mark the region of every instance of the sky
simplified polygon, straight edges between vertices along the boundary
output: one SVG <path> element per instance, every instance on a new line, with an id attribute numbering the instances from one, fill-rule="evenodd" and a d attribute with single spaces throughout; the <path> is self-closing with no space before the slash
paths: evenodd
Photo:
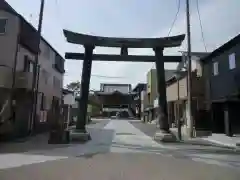
<path id="1" fill-rule="evenodd" d="M 45 0 L 45 4 L 42 35 L 63 57 L 66 52 L 85 52 L 81 46 L 67 43 L 62 31 L 64 29 L 92 35 L 105 36 L 128 37 L 162 37 L 167 36 L 172 23 L 177 11 L 178 0 L 82 0 Z M 208 53 L 210 52 L 223 44 L 235 36 L 240 33 L 240 25 L 238 17 L 240 17 L 240 0 L 198 0 L 203 32 Z M 154 67 L 154 63 L 106 62 L 93 62 L 91 82 L 90 89 L 100 89 L 100 83 L 128 83 L 134 86 L 138 83 L 146 82 L 146 75 L 149 70 Z M 5 0 L 18 12 L 37 28 L 40 5 L 40 0 Z M 190 9 L 191 35 L 192 51 L 205 52 L 201 32 L 196 5 L 196 0 L 190 0 Z M 81 80 L 82 61 L 66 60 L 65 66 L 66 72 L 64 76 L 64 85 L 74 81 Z M 186 34 L 186 28 L 185 0 L 180 0 L 181 4 L 178 17 L 170 35 Z M 181 47 L 165 49 L 163 55 L 178 55 L 179 51 L 186 50 L 187 46 L 185 39 Z M 121 50 L 113 48 L 104 48 L 96 47 L 93 52 L 100 53 L 119 54 Z M 153 55 L 152 49 L 130 49 L 128 54 Z M 174 69 L 177 65 L 173 63 L 166 63 L 164 69 Z M 110 76 L 119 78 L 101 78 L 93 75 Z"/>

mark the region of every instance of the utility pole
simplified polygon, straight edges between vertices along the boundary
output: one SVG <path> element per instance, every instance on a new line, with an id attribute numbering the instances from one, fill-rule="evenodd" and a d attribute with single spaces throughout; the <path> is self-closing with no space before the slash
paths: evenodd
<path id="1" fill-rule="evenodd" d="M 192 74 L 191 57 L 191 38 L 190 21 L 190 13 L 189 0 L 186 0 L 186 12 L 187 30 L 187 59 L 188 65 L 187 69 L 188 73 L 188 81 L 187 85 L 188 89 L 187 93 L 188 97 L 188 116 L 187 123 L 190 127 L 190 131 L 189 133 L 190 137 L 193 137 L 193 125 L 192 108 Z"/>
<path id="2" fill-rule="evenodd" d="M 180 90 L 179 92 L 180 88 L 179 89 L 180 83 L 179 84 L 180 79 L 180 72 L 178 72 L 177 75 L 176 80 L 177 78 L 177 125 L 178 139 L 181 140 L 182 140 L 182 136 L 180 135 L 182 135 L 181 130 L 182 122 L 180 118 L 180 101 L 179 103 L 180 99 Z"/>
<path id="3" fill-rule="evenodd" d="M 30 121 L 30 131 L 32 131 L 34 122 L 36 117 L 36 113 L 38 94 L 38 77 L 37 77 L 39 73 L 38 71 L 40 70 L 39 65 L 39 57 L 40 49 L 41 35 L 42 27 L 43 15 L 45 0 L 41 0 L 40 11 L 39 16 L 39 20 L 37 32 L 37 52 L 35 56 L 34 69 L 33 73 L 32 90 L 32 105 Z"/>

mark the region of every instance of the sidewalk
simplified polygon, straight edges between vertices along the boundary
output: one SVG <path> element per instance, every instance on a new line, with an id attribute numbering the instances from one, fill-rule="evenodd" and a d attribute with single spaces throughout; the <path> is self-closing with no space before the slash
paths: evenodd
<path id="1" fill-rule="evenodd" d="M 214 143 L 228 147 L 230 147 L 240 149 L 240 135 L 235 136 L 231 137 L 229 137 L 223 134 L 212 134 L 211 136 L 205 137 L 201 139 Z"/>
<path id="2" fill-rule="evenodd" d="M 39 150 L 50 150 L 54 148 L 62 147 L 66 147 L 67 145 L 62 144 L 56 145 L 48 144 L 48 140 L 49 134 L 47 133 L 42 133 L 44 134 L 40 134 L 33 136 L 9 142 L 3 143 L 0 144 L 0 154 L 5 153 L 22 153 L 30 151 Z"/>
<path id="3" fill-rule="evenodd" d="M 233 149 L 240 150 L 240 136 L 236 137 L 229 137 L 225 135 L 219 134 L 212 134 L 212 136 L 201 137 L 191 138 L 187 137 L 186 135 L 182 134 L 182 142 L 197 144 L 203 145 L 214 146 L 229 148 Z M 171 128 L 171 132 L 175 134 L 177 137 L 177 128 Z"/>

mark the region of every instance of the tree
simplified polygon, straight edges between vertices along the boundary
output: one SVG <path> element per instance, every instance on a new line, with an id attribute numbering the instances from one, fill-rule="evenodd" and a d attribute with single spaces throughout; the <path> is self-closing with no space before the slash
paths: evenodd
<path id="1" fill-rule="evenodd" d="M 79 81 L 76 81 L 72 82 L 68 84 L 67 84 L 66 88 L 70 91 L 74 92 L 75 96 L 79 98 L 80 97 L 81 83 Z M 99 106 L 100 104 L 98 99 L 96 95 L 95 97 L 94 91 L 95 92 L 94 90 L 89 90 L 89 103 L 91 104 L 95 104 L 93 105 Z"/>
<path id="2" fill-rule="evenodd" d="M 72 82 L 68 84 L 67 84 L 66 88 L 71 91 L 73 91 L 76 95 L 80 95 L 81 85 L 82 84 L 78 81 L 74 81 L 76 82 Z"/>

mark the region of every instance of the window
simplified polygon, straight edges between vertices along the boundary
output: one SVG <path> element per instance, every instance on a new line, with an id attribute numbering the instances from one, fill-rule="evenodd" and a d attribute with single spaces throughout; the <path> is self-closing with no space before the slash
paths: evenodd
<path id="1" fill-rule="evenodd" d="M 7 19 L 5 18 L 0 18 L 0 34 L 5 34 L 6 32 Z"/>
<path id="2" fill-rule="evenodd" d="M 29 72 L 33 72 L 34 70 L 34 66 L 33 62 L 30 61 L 29 64 Z"/>
<path id="3" fill-rule="evenodd" d="M 235 55 L 235 53 L 233 53 L 229 55 L 229 69 L 233 69 L 236 68 Z"/>
<path id="4" fill-rule="evenodd" d="M 56 54 L 55 53 L 55 58 L 54 67 L 58 72 L 63 73 L 65 72 L 64 67 L 64 60 L 60 55 Z"/>
<path id="5" fill-rule="evenodd" d="M 34 70 L 34 63 L 28 58 L 29 57 L 25 55 L 24 58 L 24 70 L 23 68 L 24 72 L 33 72 Z"/>
<path id="6" fill-rule="evenodd" d="M 214 62 L 213 65 L 213 74 L 214 76 L 219 74 L 219 68 L 218 70 L 219 63 L 218 62 Z"/>

